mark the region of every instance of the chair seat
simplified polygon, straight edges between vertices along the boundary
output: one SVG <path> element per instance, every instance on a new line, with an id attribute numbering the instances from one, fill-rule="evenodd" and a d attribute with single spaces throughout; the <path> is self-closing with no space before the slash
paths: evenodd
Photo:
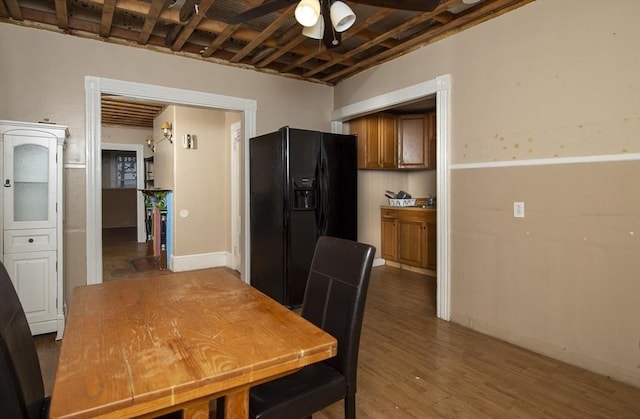
<path id="1" fill-rule="evenodd" d="M 250 417 L 258 419 L 278 419 L 293 418 L 298 419 L 310 416 L 314 413 L 329 405 L 344 399 L 347 392 L 347 384 L 345 376 L 324 362 L 310 365 L 295 373 L 255 387 L 250 390 Z"/>

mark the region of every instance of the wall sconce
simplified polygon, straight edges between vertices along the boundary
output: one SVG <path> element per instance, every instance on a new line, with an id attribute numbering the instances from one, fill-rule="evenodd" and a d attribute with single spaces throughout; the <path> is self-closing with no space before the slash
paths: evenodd
<path id="1" fill-rule="evenodd" d="M 163 133 L 163 138 L 158 141 L 154 141 L 153 136 L 147 136 L 146 139 L 147 146 L 155 153 L 155 145 L 167 139 L 172 145 L 172 128 L 171 123 L 167 122 L 163 122 L 161 126 Z"/>

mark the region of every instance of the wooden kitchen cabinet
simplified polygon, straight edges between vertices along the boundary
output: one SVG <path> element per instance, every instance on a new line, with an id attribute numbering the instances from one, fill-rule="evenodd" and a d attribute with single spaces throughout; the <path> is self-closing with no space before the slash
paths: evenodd
<path id="1" fill-rule="evenodd" d="M 392 169 L 397 167 L 396 116 L 385 113 L 377 113 L 349 121 L 350 133 L 357 135 L 358 140 L 358 169 Z"/>
<path id="2" fill-rule="evenodd" d="M 398 139 L 398 168 L 411 169 L 435 169 L 436 153 L 435 112 L 431 112 L 424 114 L 398 115 L 397 119 Z"/>
<path id="3" fill-rule="evenodd" d="M 436 125 L 436 112 L 434 111 L 427 114 L 427 168 L 435 170 L 437 167 L 437 158 Z"/>
<path id="4" fill-rule="evenodd" d="M 396 210 L 390 210 L 382 209 L 381 226 L 381 256 L 387 260 L 397 260 L 398 241 L 397 218 Z"/>
<path id="5" fill-rule="evenodd" d="M 418 114 L 416 115 L 399 115 L 397 119 L 398 139 L 398 168 L 427 168 L 428 164 L 428 120 L 426 114 Z"/>
<path id="6" fill-rule="evenodd" d="M 437 243 L 436 222 L 436 210 L 426 210 L 418 208 L 396 208 L 382 207 L 381 212 L 381 255 L 385 260 L 411 266 L 433 270 L 436 270 Z"/>
<path id="7" fill-rule="evenodd" d="M 383 112 L 366 116 L 349 121 L 350 133 L 358 136 L 358 169 L 436 169 L 436 147 L 435 112 L 405 115 L 396 115 Z"/>

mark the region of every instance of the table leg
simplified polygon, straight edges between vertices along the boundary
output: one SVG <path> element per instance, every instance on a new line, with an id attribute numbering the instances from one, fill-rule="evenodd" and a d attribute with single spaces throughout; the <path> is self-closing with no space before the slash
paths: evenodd
<path id="1" fill-rule="evenodd" d="M 183 411 L 182 418 L 185 419 L 209 419 L 209 403 L 207 402 L 206 402 L 186 407 Z"/>
<path id="2" fill-rule="evenodd" d="M 225 419 L 247 419 L 249 412 L 249 389 L 236 393 L 230 394 L 225 395 Z"/>

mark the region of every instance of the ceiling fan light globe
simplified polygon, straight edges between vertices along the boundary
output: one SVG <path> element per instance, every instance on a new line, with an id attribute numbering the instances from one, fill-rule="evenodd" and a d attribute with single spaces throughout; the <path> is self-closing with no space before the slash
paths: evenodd
<path id="1" fill-rule="evenodd" d="M 352 9 L 348 5 L 341 1 L 335 1 L 330 8 L 330 15 L 333 26 L 337 32 L 341 32 L 345 31 L 351 27 L 356 21 L 356 17 Z"/>
<path id="2" fill-rule="evenodd" d="M 315 25 L 319 19 L 320 13 L 320 5 L 319 0 L 301 0 L 298 4 L 295 10 L 295 17 L 298 22 L 303 26 L 307 27 L 311 27 Z"/>
<path id="3" fill-rule="evenodd" d="M 317 40 L 323 39 L 324 33 L 324 21 L 321 16 L 320 17 L 315 25 L 310 27 L 303 27 L 302 34 L 307 37 L 314 39 L 319 39 Z"/>

